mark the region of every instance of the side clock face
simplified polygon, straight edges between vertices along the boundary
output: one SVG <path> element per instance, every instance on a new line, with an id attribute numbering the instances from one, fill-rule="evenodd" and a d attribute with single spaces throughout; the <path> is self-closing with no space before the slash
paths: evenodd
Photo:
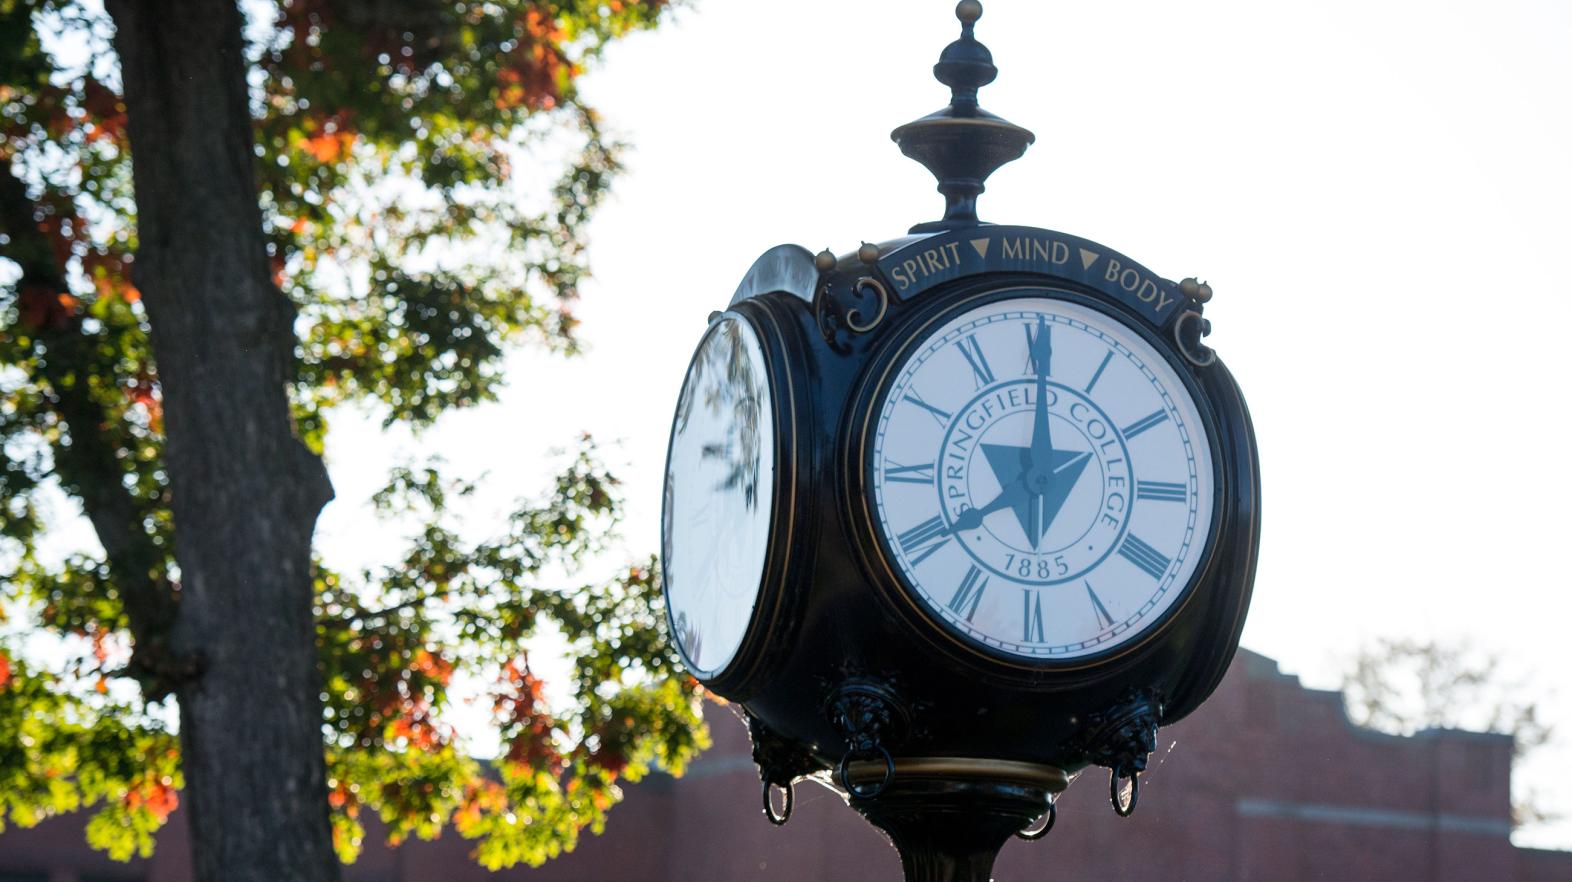
<path id="1" fill-rule="evenodd" d="M 998 652 L 1038 661 L 1073 660 L 1114 650 L 1136 639 L 1163 619 L 1184 593 L 1206 547 L 1214 506 L 1214 466 L 1200 411 L 1174 369 L 1146 340 L 1115 318 L 1075 303 L 1023 291 L 1021 296 L 973 308 L 942 325 L 900 362 L 878 415 L 869 467 L 878 528 L 893 560 L 920 603 L 951 629 Z"/>
<path id="2" fill-rule="evenodd" d="M 735 656 L 748 630 L 761 587 L 775 491 L 774 425 L 771 393 L 761 342 L 752 327 L 740 317 L 726 313 L 711 325 L 692 361 L 680 395 L 669 447 L 662 522 L 662 569 L 665 593 L 675 637 L 688 666 L 702 678 L 722 673 Z"/>

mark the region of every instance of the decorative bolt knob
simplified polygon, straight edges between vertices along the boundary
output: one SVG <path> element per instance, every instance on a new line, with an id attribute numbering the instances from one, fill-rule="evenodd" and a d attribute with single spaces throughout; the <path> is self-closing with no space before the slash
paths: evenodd
<path id="1" fill-rule="evenodd" d="M 862 263 L 871 265 L 878 261 L 880 254 L 878 246 L 867 242 L 863 242 L 860 247 L 857 253 L 858 258 Z"/>
<path id="2" fill-rule="evenodd" d="M 982 4 L 977 0 L 963 0 L 957 5 L 955 15 L 964 24 L 973 24 L 980 18 L 983 12 Z"/>
<path id="3" fill-rule="evenodd" d="M 1180 291 L 1187 297 L 1203 304 L 1208 302 L 1212 299 L 1213 293 L 1211 286 L 1193 277 L 1188 277 L 1180 283 Z"/>
<path id="4" fill-rule="evenodd" d="M 837 259 L 834 253 L 827 248 L 815 255 L 814 262 L 816 269 L 822 273 L 831 271 L 837 263 Z"/>

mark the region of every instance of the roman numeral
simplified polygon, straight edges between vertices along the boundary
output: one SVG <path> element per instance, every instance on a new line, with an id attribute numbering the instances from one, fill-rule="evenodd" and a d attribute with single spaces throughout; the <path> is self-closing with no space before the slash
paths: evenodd
<path id="1" fill-rule="evenodd" d="M 897 536 L 897 540 L 902 549 L 909 555 L 913 555 L 911 562 L 914 567 L 924 561 L 950 540 L 949 531 L 941 516 L 936 516 Z"/>
<path id="2" fill-rule="evenodd" d="M 963 615 L 967 621 L 971 622 L 976 613 L 988 581 L 982 574 L 980 569 L 974 565 L 970 567 L 949 604 L 949 608 L 958 615 Z"/>
<path id="3" fill-rule="evenodd" d="M 1170 565 L 1171 560 L 1132 534 L 1128 534 L 1117 552 L 1140 569 L 1154 578 L 1160 578 Z"/>
<path id="4" fill-rule="evenodd" d="M 1029 589 L 1023 589 L 1023 606 L 1024 610 L 1022 642 L 1031 642 L 1042 643 L 1046 640 L 1045 636 L 1041 600 L 1041 592 Z"/>
<path id="5" fill-rule="evenodd" d="M 885 460 L 884 473 L 886 481 L 891 482 L 932 485 L 935 480 L 935 464 L 930 463 L 908 466 L 898 464 L 891 460 Z"/>
<path id="6" fill-rule="evenodd" d="M 1041 334 L 1047 334 L 1041 353 L 1050 364 L 1041 371 L 1046 377 L 1051 371 L 1052 348 L 1051 339 L 1051 326 L 1044 324 L 1040 331 L 1037 325 L 1028 323 L 1024 327 L 1027 351 L 1026 374 L 1037 376 L 1039 355 L 1038 341 Z"/>
<path id="7" fill-rule="evenodd" d="M 1167 420 L 1168 416 L 1166 411 L 1161 409 L 1120 430 L 1127 440 L 1135 437 Z"/>
<path id="8" fill-rule="evenodd" d="M 951 418 L 952 414 L 925 402 L 914 389 L 904 396 L 904 400 L 914 404 L 925 410 L 938 422 L 941 427 L 947 427 Z"/>
<path id="9" fill-rule="evenodd" d="M 979 343 L 974 335 L 968 335 L 955 344 L 965 358 L 973 372 L 977 388 L 981 388 L 994 382 L 995 376 L 990 367 Z"/>
<path id="10" fill-rule="evenodd" d="M 1088 595 L 1101 626 L 1105 629 L 1113 625 L 1113 618 L 1097 594 L 1088 581 L 1086 580 L 1085 585 Z"/>
<path id="11" fill-rule="evenodd" d="M 1185 484 L 1153 481 L 1137 481 L 1136 498 L 1142 500 L 1173 502 L 1185 502 L 1187 498 L 1187 488 Z"/>
<path id="12" fill-rule="evenodd" d="M 1085 393 L 1090 394 L 1107 367 L 1114 355 L 1111 351 L 1106 353 L 1103 359 L 1093 374 L 1090 380 L 1084 388 Z"/>

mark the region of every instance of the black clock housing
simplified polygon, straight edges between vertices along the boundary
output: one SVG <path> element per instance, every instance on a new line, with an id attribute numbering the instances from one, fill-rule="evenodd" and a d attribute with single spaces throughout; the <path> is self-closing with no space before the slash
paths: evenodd
<path id="1" fill-rule="evenodd" d="M 732 668 L 706 685 L 743 706 L 783 738 L 803 745 L 826 769 L 838 764 L 850 745 L 828 708 L 847 679 L 874 684 L 899 704 L 895 755 L 987 756 L 1076 770 L 1095 758 L 1101 748 L 1089 742 L 1088 721 L 1117 710 L 1141 692 L 1149 696 L 1163 725 L 1192 712 L 1216 687 L 1234 654 L 1250 597 L 1259 532 L 1260 493 L 1255 442 L 1243 396 L 1224 364 L 1200 344 L 1202 302 L 1104 246 L 1039 228 L 996 227 L 902 239 L 878 246 L 879 260 L 866 262 L 871 246 L 809 273 L 814 257 L 794 245 L 765 254 L 749 273 L 732 308 L 749 318 L 765 343 L 778 405 L 778 501 L 767 582 L 754 623 Z M 1214 523 L 1201 562 L 1174 608 L 1136 642 L 1065 665 L 991 653 L 949 633 L 916 603 L 877 535 L 869 500 L 868 429 L 891 367 L 933 322 L 978 304 L 1020 294 L 1023 289 L 1097 308 L 1137 332 L 1166 358 L 1186 384 L 1202 414 L 1214 466 Z M 898 278 L 882 270 L 931 253 L 956 253 L 948 245 L 963 238 L 1032 239 L 1097 254 L 1092 266 L 1064 275 L 1050 244 L 1039 266 L 1021 266 L 1013 256 L 990 261 L 968 243 L 974 259 L 952 275 L 901 298 Z M 1134 296 L 1148 280 L 1162 292 L 1147 304 Z M 985 749 L 978 739 L 978 720 L 989 721 Z"/>
<path id="2" fill-rule="evenodd" d="M 775 401 L 775 491 L 763 585 L 743 642 L 727 668 L 704 681 L 710 689 L 740 704 L 748 718 L 771 821 L 786 820 L 769 801 L 771 785 L 786 787 L 808 775 L 834 787 L 900 847 L 909 879 L 985 879 L 1002 841 L 1042 815 L 1052 826 L 1054 798 L 1074 772 L 1091 764 L 1107 766 L 1115 811 L 1134 810 L 1137 778 L 1155 744 L 1157 728 L 1192 713 L 1215 690 L 1237 649 L 1253 586 L 1261 521 L 1258 452 L 1244 397 L 1229 370 L 1202 341 L 1211 328 L 1203 313 L 1212 290 L 1192 278 L 1176 283 L 1099 243 L 1047 229 L 981 223 L 975 205 L 988 174 L 1025 152 L 1033 134 L 981 109 L 976 92 L 998 74 L 989 52 L 973 37 L 981 3 L 964 0 L 956 7 L 963 34 L 942 53 L 934 75 L 951 89 L 951 104 L 892 133 L 903 152 L 932 170 L 947 203 L 943 218 L 916 226 L 905 236 L 840 255 L 783 244 L 762 254 L 741 281 L 728 310 L 749 323 L 762 342 Z M 948 628 L 917 600 L 880 533 L 872 501 L 870 430 L 897 367 L 931 330 L 967 309 L 1025 293 L 1076 304 L 1122 325 L 1160 354 L 1194 400 L 1211 455 L 1212 521 L 1200 558 L 1177 599 L 1133 640 L 1072 660 L 1038 660 L 988 649 Z"/>

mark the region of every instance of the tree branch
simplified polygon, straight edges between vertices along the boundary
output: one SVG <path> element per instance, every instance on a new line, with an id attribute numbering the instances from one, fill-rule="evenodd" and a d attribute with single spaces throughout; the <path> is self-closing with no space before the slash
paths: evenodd
<path id="1" fill-rule="evenodd" d="M 426 592 L 399 603 L 377 610 L 362 611 L 335 616 L 319 616 L 316 623 L 321 627 L 347 627 L 355 621 L 379 620 L 386 619 L 400 612 L 418 607 L 449 592 L 444 590 Z"/>
<path id="2" fill-rule="evenodd" d="M 171 659 L 166 639 L 175 618 L 178 594 L 174 585 L 162 574 L 166 556 L 142 527 L 154 511 L 125 488 L 115 450 L 103 431 L 112 418 L 92 395 L 84 374 L 90 342 L 84 333 L 80 314 L 72 311 L 63 321 L 29 329 L 43 350 L 34 379 L 45 389 L 44 400 L 69 431 L 69 445 L 53 444 L 54 470 L 64 489 L 79 500 L 105 552 L 111 575 L 120 592 L 135 648 L 129 670 L 139 681 L 149 701 L 160 700 L 198 669 L 190 660 Z M 38 207 L 6 159 L 0 162 L 0 229 L 10 237 L 6 256 L 16 261 L 23 273 L 16 286 L 20 293 L 35 287 L 55 295 L 69 293 L 65 270 L 38 224 Z"/>

